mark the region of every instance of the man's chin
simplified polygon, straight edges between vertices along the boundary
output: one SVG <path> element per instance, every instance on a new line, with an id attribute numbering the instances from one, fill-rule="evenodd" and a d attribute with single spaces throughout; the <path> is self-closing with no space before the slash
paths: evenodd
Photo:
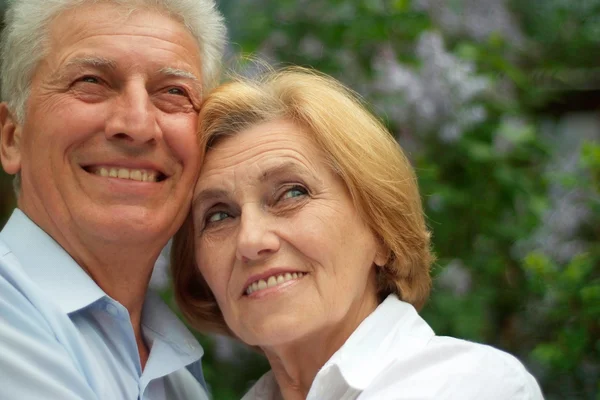
<path id="1" fill-rule="evenodd" d="M 180 226 L 175 224 L 178 216 L 173 213 L 158 212 L 144 207 L 129 205 L 123 205 L 116 207 L 110 207 L 110 211 L 103 215 L 99 213 L 87 217 L 80 226 L 83 230 L 87 230 L 89 235 L 104 243 L 120 246 L 141 246 L 151 251 L 151 247 L 156 246 L 159 251 Z"/>

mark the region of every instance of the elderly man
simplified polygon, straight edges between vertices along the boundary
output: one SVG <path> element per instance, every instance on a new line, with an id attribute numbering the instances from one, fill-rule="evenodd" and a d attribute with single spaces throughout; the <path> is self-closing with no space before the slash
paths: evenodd
<path id="1" fill-rule="evenodd" d="M 2 97 L 7 102 L 0 104 L 0 157 L 4 171 L 17 176 L 18 207 L 0 234 L 0 399 L 206 399 L 200 361 L 203 352 L 200 345 L 158 297 L 146 292 L 153 266 L 161 250 L 186 217 L 199 164 L 196 134 L 197 116 L 203 93 L 215 83 L 225 37 L 224 26 L 212 0 L 53 0 L 15 0 L 8 8 L 2 43 Z"/>

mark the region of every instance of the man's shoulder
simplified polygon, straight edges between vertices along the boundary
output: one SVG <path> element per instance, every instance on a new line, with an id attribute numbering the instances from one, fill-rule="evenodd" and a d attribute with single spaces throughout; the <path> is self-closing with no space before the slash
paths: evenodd
<path id="1" fill-rule="evenodd" d="M 26 329 L 28 326 L 37 329 L 48 327 L 47 320 L 45 314 L 52 310 L 52 306 L 44 294 L 36 284 L 30 278 L 24 270 L 19 260 L 4 241 L 0 237 L 0 313 L 5 321 L 14 324 L 18 321 L 22 324 L 22 329 Z"/>
<path id="2" fill-rule="evenodd" d="M 91 385 L 81 373 L 82 367 L 72 358 L 76 343 L 63 339 L 69 337 L 66 327 L 68 322 L 67 317 L 60 313 L 20 268 L 12 253 L 0 253 L 0 371 L 0 386 L 5 393 L 11 393 L 12 398 L 27 399 L 50 398 L 73 399 L 98 399 L 90 388 L 95 386 Z"/>
<path id="3" fill-rule="evenodd" d="M 11 298 L 16 301 L 18 299 L 23 300 L 28 296 L 24 295 L 31 290 L 31 282 L 27 275 L 23 270 L 21 265 L 15 254 L 11 250 L 7 243 L 0 236 L 0 284 L 4 290 L 0 291 L 0 296 L 6 299 Z M 11 292 L 19 292 L 23 296 L 10 296 Z"/>

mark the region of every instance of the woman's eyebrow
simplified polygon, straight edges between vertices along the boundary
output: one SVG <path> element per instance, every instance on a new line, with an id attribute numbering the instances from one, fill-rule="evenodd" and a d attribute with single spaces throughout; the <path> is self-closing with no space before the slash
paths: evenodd
<path id="1" fill-rule="evenodd" d="M 306 176 L 308 170 L 297 163 L 291 162 L 284 162 L 269 168 L 262 172 L 259 178 L 260 183 L 263 183 L 275 178 L 292 174 Z M 230 194 L 226 189 L 208 188 L 200 190 L 198 194 L 194 197 L 192 207 L 195 208 L 203 203 L 231 197 Z"/>
<path id="2" fill-rule="evenodd" d="M 261 174 L 260 178 L 260 182 L 262 183 L 279 176 L 292 174 L 303 175 L 303 176 L 307 174 L 306 168 L 294 162 L 285 162 L 267 169 Z"/>
<path id="3" fill-rule="evenodd" d="M 229 195 L 227 191 L 223 189 L 208 189 L 200 191 L 198 195 L 194 197 L 193 201 L 192 208 L 196 208 L 197 206 L 201 204 L 209 201 L 218 199 L 227 198 Z"/>

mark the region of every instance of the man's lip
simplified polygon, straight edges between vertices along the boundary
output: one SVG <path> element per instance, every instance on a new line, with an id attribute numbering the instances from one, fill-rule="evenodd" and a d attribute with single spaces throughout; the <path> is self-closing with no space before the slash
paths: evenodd
<path id="1" fill-rule="evenodd" d="M 167 178 L 172 175 L 168 173 L 154 163 L 148 162 L 124 161 L 120 162 L 100 162 L 81 164 L 80 165 L 83 169 L 89 172 L 94 171 L 100 168 L 113 168 L 118 169 L 120 168 L 132 170 L 140 170 L 153 171 L 164 178 Z"/>
<path id="2" fill-rule="evenodd" d="M 243 289 L 242 295 L 244 295 L 249 286 L 253 283 L 262 279 L 266 281 L 269 277 L 283 274 L 288 273 L 292 274 L 293 273 L 308 273 L 302 270 L 292 268 L 288 268 L 282 267 L 284 268 L 276 268 L 270 269 L 264 272 L 250 276 L 245 283 Z"/>

